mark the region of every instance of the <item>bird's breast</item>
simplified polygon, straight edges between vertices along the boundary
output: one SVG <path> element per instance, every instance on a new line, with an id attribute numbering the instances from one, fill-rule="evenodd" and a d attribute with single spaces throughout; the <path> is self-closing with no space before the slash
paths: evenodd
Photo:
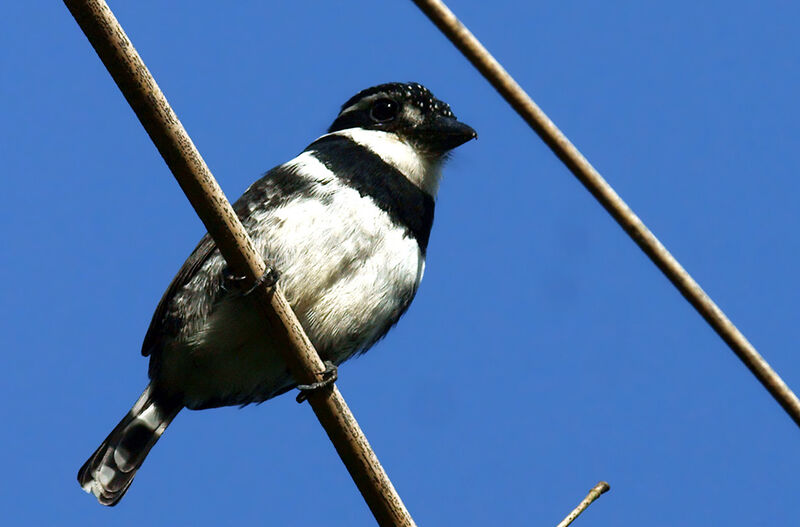
<path id="1" fill-rule="evenodd" d="M 424 257 L 415 239 L 403 228 L 395 224 L 387 213 L 376 206 L 370 197 L 360 195 L 358 191 L 334 181 L 319 185 L 312 195 L 292 200 L 255 223 L 264 231 L 254 236 L 266 257 L 273 260 L 281 273 L 280 282 L 289 301 L 315 345 L 331 355 L 331 359 L 340 361 L 369 345 L 382 335 L 407 306 L 416 291 L 424 272 Z"/>
<path id="2" fill-rule="evenodd" d="M 322 357 L 338 364 L 355 354 L 364 351 L 387 332 L 409 305 L 415 294 L 424 270 L 424 255 L 415 239 L 367 196 L 333 178 L 317 178 L 308 190 L 272 207 L 252 207 L 244 222 L 256 247 L 280 275 L 279 283 L 308 336 Z M 192 408 L 263 401 L 292 384 L 280 354 L 251 299 L 229 294 L 217 300 L 207 310 L 197 309 L 186 326 L 194 329 L 185 331 L 162 351 L 158 371 L 164 383 L 176 388 L 184 394 L 184 404 Z M 208 301 L 197 281 L 220 272 L 224 264 L 218 256 L 206 262 L 206 270 L 190 281 L 175 300 L 185 305 L 202 306 Z"/>

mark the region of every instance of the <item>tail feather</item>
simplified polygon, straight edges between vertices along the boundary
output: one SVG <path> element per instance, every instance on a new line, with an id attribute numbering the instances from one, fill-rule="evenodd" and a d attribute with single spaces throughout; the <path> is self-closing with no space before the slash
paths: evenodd
<path id="1" fill-rule="evenodd" d="M 143 462 L 147 454 L 180 410 L 181 405 L 170 405 L 153 397 L 151 386 L 148 386 L 133 407 L 80 469 L 78 473 L 78 481 L 85 491 L 95 495 L 102 505 L 114 506 L 123 496 L 131 484 L 136 472 Z"/>

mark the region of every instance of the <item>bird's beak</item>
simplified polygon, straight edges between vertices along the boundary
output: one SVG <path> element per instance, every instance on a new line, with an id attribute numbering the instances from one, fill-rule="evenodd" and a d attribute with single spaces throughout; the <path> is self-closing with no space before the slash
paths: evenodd
<path id="1" fill-rule="evenodd" d="M 433 121 L 417 129 L 416 133 L 427 147 L 439 152 L 443 153 L 459 146 L 472 139 L 477 138 L 477 133 L 473 128 L 463 123 L 452 117 L 437 116 Z"/>

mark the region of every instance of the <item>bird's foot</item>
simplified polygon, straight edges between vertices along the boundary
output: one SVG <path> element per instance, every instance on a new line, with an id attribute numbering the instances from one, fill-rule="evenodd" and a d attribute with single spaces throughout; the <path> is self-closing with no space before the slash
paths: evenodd
<path id="1" fill-rule="evenodd" d="M 244 285 L 247 278 L 243 276 L 236 276 L 226 267 L 222 273 L 222 288 L 226 291 L 238 293 L 240 296 L 245 297 L 249 295 L 259 287 L 263 285 L 269 288 L 273 288 L 276 284 L 279 278 L 279 273 L 268 265 L 261 277 L 250 287 L 245 290 Z"/>
<path id="2" fill-rule="evenodd" d="M 300 384 L 296 386 L 300 392 L 296 398 L 296 402 L 301 403 L 305 401 L 310 393 L 332 386 L 338 378 L 338 368 L 329 360 L 324 361 L 325 369 L 321 374 L 323 380 L 309 384 Z"/>

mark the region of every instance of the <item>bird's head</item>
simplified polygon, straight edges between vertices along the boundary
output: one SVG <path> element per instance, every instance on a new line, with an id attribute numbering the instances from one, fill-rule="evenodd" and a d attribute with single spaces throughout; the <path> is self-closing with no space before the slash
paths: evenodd
<path id="1" fill-rule="evenodd" d="M 344 104 L 338 116 L 329 129 L 329 133 L 354 128 L 378 131 L 394 134 L 411 145 L 421 153 L 432 158 L 439 158 L 452 149 L 478 136 L 475 130 L 458 120 L 452 112 L 448 104 L 435 98 L 429 90 L 417 83 L 388 83 L 369 88 L 358 93 Z"/>
<path id="2" fill-rule="evenodd" d="M 449 151 L 477 136 L 475 130 L 457 119 L 447 104 L 435 98 L 429 90 L 417 83 L 389 83 L 372 87 L 360 92 L 348 100 L 329 129 L 329 134 L 345 136 L 376 154 L 399 171 L 414 184 L 432 196 L 436 195 L 441 174 L 441 164 Z"/>

